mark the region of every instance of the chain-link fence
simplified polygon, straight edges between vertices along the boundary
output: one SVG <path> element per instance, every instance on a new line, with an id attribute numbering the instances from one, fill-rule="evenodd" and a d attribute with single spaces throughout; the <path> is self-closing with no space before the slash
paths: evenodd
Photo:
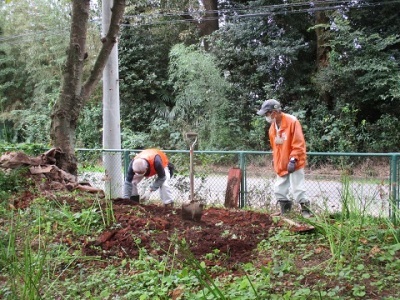
<path id="1" fill-rule="evenodd" d="M 344 208 L 358 211 L 375 216 L 387 217 L 392 216 L 399 210 L 399 193 L 398 189 L 399 173 L 399 159 L 400 153 L 308 153 L 308 164 L 305 169 L 307 194 L 313 210 L 328 210 L 332 212 L 339 211 Z M 272 156 L 270 152 L 244 151 L 194 151 L 194 199 L 202 201 L 210 205 L 224 205 L 228 179 L 228 173 L 231 168 L 240 168 L 242 173 L 239 204 L 243 208 L 261 208 L 273 211 L 277 210 L 277 206 L 273 191 L 276 176 L 272 167 Z M 110 185 L 122 190 L 123 181 L 130 159 L 141 150 L 106 150 L 78 149 L 77 154 L 80 165 L 79 170 L 80 180 L 87 181 L 96 187 L 104 189 L 106 193 Z M 165 150 L 170 160 L 176 167 L 175 173 L 170 182 L 176 203 L 181 203 L 190 199 L 189 150 Z M 115 183 L 115 175 L 109 176 L 114 173 L 113 167 L 108 164 L 107 172 L 103 162 L 106 155 L 111 156 L 118 156 L 117 160 L 122 163 L 113 166 L 122 172 Z M 139 185 L 139 192 L 143 192 L 155 178 L 151 178 L 142 181 Z M 150 200 L 159 201 L 159 193 L 153 192 Z"/>

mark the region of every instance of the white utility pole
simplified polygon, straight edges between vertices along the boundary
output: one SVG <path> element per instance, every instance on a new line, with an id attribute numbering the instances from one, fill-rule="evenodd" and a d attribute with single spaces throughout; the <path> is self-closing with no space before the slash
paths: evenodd
<path id="1" fill-rule="evenodd" d="M 122 193 L 123 179 L 121 152 L 107 152 L 107 149 L 112 149 L 121 150 L 120 117 L 119 81 L 118 56 L 118 44 L 116 43 L 111 52 L 103 72 L 103 147 L 106 151 L 103 155 L 103 161 L 106 173 L 105 186 L 105 194 L 111 198 L 121 197 Z M 110 25 L 111 15 L 111 4 L 114 1 L 106 0 L 102 0 L 102 37 L 105 37 Z"/>

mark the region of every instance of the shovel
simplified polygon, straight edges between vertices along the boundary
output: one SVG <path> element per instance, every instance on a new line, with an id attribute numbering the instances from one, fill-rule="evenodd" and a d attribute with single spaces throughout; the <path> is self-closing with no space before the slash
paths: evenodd
<path id="1" fill-rule="evenodd" d="M 190 220 L 199 221 L 201 220 L 204 204 L 194 200 L 194 170 L 193 165 L 194 151 L 194 147 L 197 141 L 197 137 L 198 137 L 197 133 L 189 132 L 185 135 L 187 139 L 192 142 L 190 146 L 190 203 L 182 203 L 182 219 Z"/>
<path id="2" fill-rule="evenodd" d="M 301 224 L 294 221 L 285 217 L 281 216 L 280 215 L 280 219 L 287 223 L 290 226 L 290 230 L 294 232 L 310 232 L 314 231 L 315 227 L 307 224 Z"/>

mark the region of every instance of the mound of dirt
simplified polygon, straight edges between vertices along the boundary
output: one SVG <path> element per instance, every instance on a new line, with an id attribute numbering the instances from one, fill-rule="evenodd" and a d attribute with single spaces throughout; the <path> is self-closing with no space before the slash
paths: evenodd
<path id="1" fill-rule="evenodd" d="M 219 260 L 209 260 L 207 264 L 216 264 L 226 267 L 231 267 L 238 263 L 247 262 L 253 259 L 253 251 L 261 240 L 268 238 L 270 229 L 274 225 L 270 215 L 252 211 L 228 209 L 211 207 L 204 209 L 202 217 L 199 222 L 181 219 L 181 208 L 167 208 L 154 204 L 135 204 L 128 200 L 122 199 L 115 199 L 113 206 L 117 226 L 102 233 L 96 241 L 88 242 L 84 247 L 85 255 L 94 255 L 103 257 L 138 258 L 140 248 L 144 248 L 150 253 L 156 255 L 164 255 L 174 248 L 174 244 L 179 243 L 184 239 L 194 257 L 207 263 L 206 254 L 218 253 Z"/>
<path id="2" fill-rule="evenodd" d="M 93 187 L 89 183 L 83 182 L 78 182 L 76 176 L 61 169 L 56 165 L 56 157 L 62 153 L 61 149 L 57 148 L 53 148 L 36 157 L 32 157 L 20 151 L 6 152 L 0 156 L 0 171 L 7 173 L 14 169 L 25 167 L 29 168 L 30 177 L 35 184 L 41 191 L 64 190 L 72 191 L 73 190 L 78 190 L 97 194 L 102 197 L 105 196 L 103 190 Z"/>
<path id="3" fill-rule="evenodd" d="M 113 227 L 101 233 L 95 240 L 83 241 L 83 253 L 89 256 L 99 256 L 105 259 L 114 257 L 125 258 L 138 258 L 141 249 L 145 249 L 153 255 L 163 256 L 167 254 L 177 255 L 179 260 L 187 258 L 188 253 L 198 260 L 204 261 L 209 265 L 217 265 L 234 270 L 237 264 L 253 261 L 256 254 L 255 250 L 259 242 L 268 238 L 271 228 L 283 225 L 273 223 L 271 215 L 253 211 L 230 208 L 221 208 L 211 207 L 203 209 L 200 220 L 195 221 L 182 218 L 182 208 L 168 208 L 155 204 L 138 204 L 126 199 L 113 199 L 113 211 L 116 222 Z M 104 192 L 83 183 L 78 183 L 75 177 L 58 168 L 55 164 L 55 157 L 59 150 L 52 149 L 37 157 L 30 157 L 20 152 L 7 152 L 0 157 L 0 169 L 6 170 L 25 166 L 29 168 L 27 176 L 36 184 L 37 191 L 49 199 L 58 199 L 53 192 L 62 190 L 68 193 L 63 198 L 74 210 L 80 210 L 79 205 L 72 194 L 68 195 L 70 191 L 76 190 L 86 193 L 95 193 L 104 197 Z M 29 206 L 31 201 L 38 196 L 27 190 L 9 204 L 12 209 L 23 209 Z M 186 248 L 174 247 L 185 243 Z M 191 251 L 185 253 L 184 249 Z"/>

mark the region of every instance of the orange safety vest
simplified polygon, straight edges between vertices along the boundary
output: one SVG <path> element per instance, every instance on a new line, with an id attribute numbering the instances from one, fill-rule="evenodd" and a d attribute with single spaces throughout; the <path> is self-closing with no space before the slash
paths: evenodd
<path id="1" fill-rule="evenodd" d="M 155 169 L 154 164 L 155 156 L 158 155 L 161 157 L 163 167 L 165 168 L 168 165 L 169 161 L 165 153 L 158 149 L 152 148 L 154 149 L 148 149 L 144 150 L 135 156 L 134 159 L 141 158 L 145 159 L 149 164 L 149 174 L 146 175 L 146 177 L 150 177 L 156 175 L 157 173 Z"/>
<path id="2" fill-rule="evenodd" d="M 304 168 L 306 161 L 306 145 L 301 125 L 297 118 L 288 114 L 282 113 L 281 125 L 278 131 L 276 129 L 276 124 L 272 123 L 269 129 L 269 135 L 270 143 L 273 153 L 274 171 L 280 176 L 284 176 L 288 174 L 287 168 L 290 158 L 294 157 L 297 159 L 296 170 Z M 282 144 L 276 142 L 277 137 L 283 140 Z"/>

